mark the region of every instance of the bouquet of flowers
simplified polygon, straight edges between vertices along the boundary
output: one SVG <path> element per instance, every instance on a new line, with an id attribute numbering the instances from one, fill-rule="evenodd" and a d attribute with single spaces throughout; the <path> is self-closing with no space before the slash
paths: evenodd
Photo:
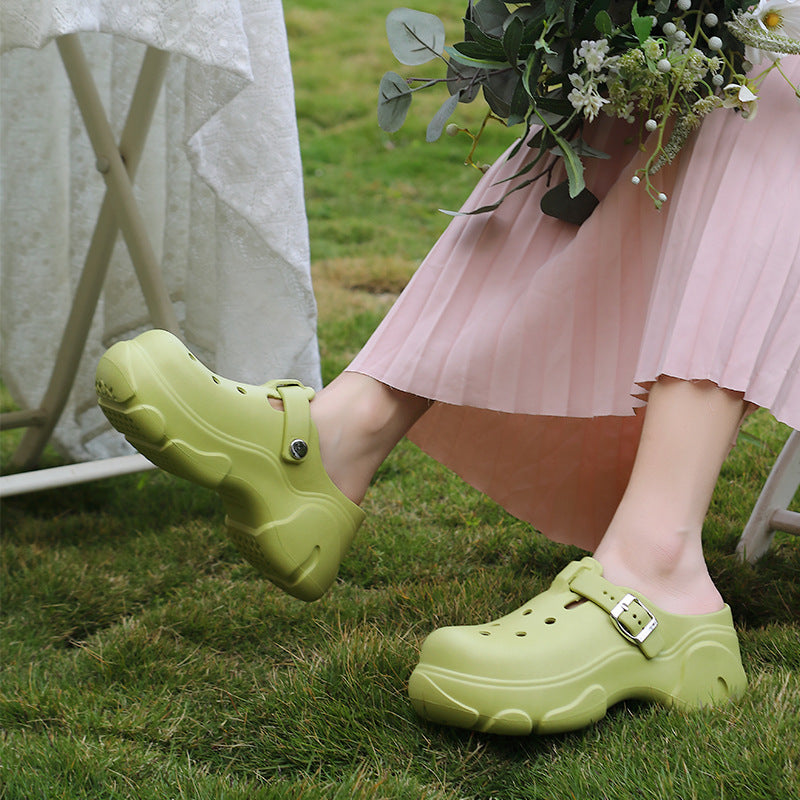
<path id="1" fill-rule="evenodd" d="M 492 119 L 525 129 L 511 153 L 526 145 L 536 149 L 536 155 L 511 179 L 520 178 L 504 196 L 546 176 L 548 181 L 559 158 L 563 159 L 568 179 L 546 192 L 541 204 L 544 212 L 579 224 L 590 215 L 599 201 L 584 184 L 584 158 L 608 157 L 583 139 L 584 125 L 603 113 L 622 118 L 638 128 L 640 142 L 649 134 L 654 138 L 646 165 L 633 176 L 659 207 L 668 199 L 654 184 L 653 175 L 676 156 L 690 134 L 707 114 L 719 108 L 734 109 L 747 119 L 756 113 L 759 83 L 769 71 L 780 70 L 780 55 L 800 53 L 800 0 L 714 0 L 529 0 L 525 2 L 469 0 L 464 21 L 464 40 L 447 47 L 443 22 L 432 14 L 398 7 L 387 17 L 387 35 L 394 56 L 405 65 L 419 65 L 438 57 L 446 66 L 445 77 L 433 79 L 406 78 L 388 71 L 380 81 L 378 119 L 384 131 L 397 131 L 403 124 L 415 91 L 444 83 L 450 93 L 427 127 L 427 139 L 434 142 L 445 130 L 454 136 L 463 130 L 473 141 L 466 163 L 470 163 L 485 123 Z M 481 93 L 490 109 L 477 135 L 448 122 L 458 103 L 470 103 Z M 498 203 L 471 212 L 478 213 L 497 207 Z"/>

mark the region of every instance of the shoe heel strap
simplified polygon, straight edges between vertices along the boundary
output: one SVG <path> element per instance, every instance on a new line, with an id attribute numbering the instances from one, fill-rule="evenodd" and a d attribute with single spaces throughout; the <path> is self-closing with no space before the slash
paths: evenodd
<path id="1" fill-rule="evenodd" d="M 295 380 L 273 380 L 263 386 L 267 389 L 267 397 L 282 400 L 284 408 L 284 421 L 281 451 L 281 456 L 286 463 L 297 464 L 304 461 L 309 452 L 312 429 L 309 404 L 315 394 L 314 390 Z"/>
<path id="2" fill-rule="evenodd" d="M 617 631 L 626 639 L 637 646 L 648 659 L 655 657 L 665 647 L 662 631 L 658 630 L 658 620 L 643 601 L 625 589 L 615 586 L 598 574 L 589 571 L 580 570 L 568 581 L 571 591 L 592 602 L 607 612 Z"/>

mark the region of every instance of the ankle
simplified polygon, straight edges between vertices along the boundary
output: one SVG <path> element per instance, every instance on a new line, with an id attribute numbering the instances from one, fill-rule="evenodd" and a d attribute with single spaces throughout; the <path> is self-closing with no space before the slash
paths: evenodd
<path id="1" fill-rule="evenodd" d="M 701 552 L 697 552 L 694 548 L 674 546 L 664 547 L 662 543 L 650 544 L 642 541 L 637 548 L 619 548 L 612 544 L 601 543 L 594 556 L 603 566 L 604 576 L 613 583 L 639 591 L 649 600 L 667 612 L 683 614 L 699 614 L 719 611 L 725 603 L 710 576 Z"/>
<path id="2" fill-rule="evenodd" d="M 323 464 L 334 484 L 353 502 L 360 503 L 376 470 L 398 442 L 428 406 L 425 399 L 397 391 L 369 377 L 356 373 L 344 373 L 318 394 L 311 404 L 311 416 L 318 430 Z"/>

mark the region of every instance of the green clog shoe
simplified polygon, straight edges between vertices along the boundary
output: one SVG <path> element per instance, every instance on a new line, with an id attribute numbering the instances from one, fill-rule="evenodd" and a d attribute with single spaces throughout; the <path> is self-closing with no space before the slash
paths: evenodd
<path id="1" fill-rule="evenodd" d="M 578 729 L 602 718 L 610 706 L 625 699 L 648 700 L 689 710 L 740 697 L 747 687 L 730 609 L 702 615 L 677 615 L 662 611 L 632 590 L 613 585 L 602 577 L 602 565 L 588 557 L 565 567 L 549 589 L 512 613 L 486 625 L 441 628 L 433 632 L 423 643 L 419 663 L 409 679 L 409 696 L 419 715 L 433 722 L 494 733 L 517 735 L 558 733 Z"/>
<path id="2" fill-rule="evenodd" d="M 112 425 L 144 456 L 166 471 L 217 491 L 225 504 L 227 532 L 246 559 L 275 584 L 297 598 L 308 601 L 319 598 L 335 580 L 340 563 L 364 517 L 364 512 L 341 493 L 326 474 L 320 457 L 318 435 L 309 415 L 309 403 L 315 392 L 296 381 L 272 381 L 260 387 L 238 383 L 214 375 L 171 333 L 153 329 L 132 340 L 115 344 L 102 356 L 96 371 L 96 389 L 99 405 Z M 275 410 L 268 398 L 281 399 L 285 410 Z"/>

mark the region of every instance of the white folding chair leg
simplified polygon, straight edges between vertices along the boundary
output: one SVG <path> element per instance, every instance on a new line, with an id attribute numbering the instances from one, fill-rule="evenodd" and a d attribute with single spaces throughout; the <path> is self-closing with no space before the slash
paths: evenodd
<path id="1" fill-rule="evenodd" d="M 59 49 L 97 159 L 97 165 L 105 180 L 116 217 L 116 222 L 123 236 L 137 275 L 153 324 L 178 334 L 178 323 L 161 271 L 148 237 L 144 221 L 134 198 L 131 181 L 121 154 L 115 140 L 87 62 L 76 33 L 57 38 Z M 132 136 L 146 136 L 148 125 L 141 125 L 141 121 L 131 117 Z M 167 65 L 165 60 L 155 65 L 161 70 Z"/>
<path id="2" fill-rule="evenodd" d="M 31 469 L 35 466 L 61 415 L 71 390 L 102 288 L 119 229 L 113 198 L 113 189 L 109 185 L 102 204 L 50 379 L 39 408 L 3 415 L 2 428 L 29 426 L 11 461 L 12 470 Z M 166 52 L 149 47 L 145 55 L 118 146 L 113 142 L 113 150 L 124 167 L 129 183 L 134 180 L 163 81 L 169 57 Z M 102 135 L 105 146 L 111 133 L 77 39 L 72 36 L 65 62 L 70 64 L 68 70 L 73 79 L 93 87 L 82 91 L 90 95 L 89 101 L 83 98 L 83 108 L 89 103 L 92 111 L 86 113 L 87 120 L 101 115 L 107 129 Z M 170 304 L 171 319 L 161 317 L 164 324 L 176 324 Z M 99 165 L 104 168 L 107 156 L 97 157 L 105 160 Z M 157 289 L 166 297 L 166 289 Z"/>
<path id="3" fill-rule="evenodd" d="M 737 547 L 737 552 L 741 558 L 753 563 L 768 550 L 775 531 L 779 530 L 800 535 L 800 513 L 789 511 L 788 507 L 800 485 L 800 431 L 793 431 L 776 460 L 748 521 Z"/>
<path id="4" fill-rule="evenodd" d="M 121 231 L 135 269 L 153 325 L 178 333 L 178 321 L 132 190 L 132 185 L 164 78 L 169 54 L 151 47 L 147 49 L 119 144 L 115 139 L 77 35 L 59 37 L 57 44 L 96 156 L 98 170 L 103 174 L 107 189 L 47 390 L 39 408 L 0 414 L 0 429 L 28 427 L 11 461 L 12 470 L 32 470 L 61 415 L 72 387 L 107 271 L 117 234 Z M 0 497 L 150 468 L 143 458 L 133 456 L 0 477 Z"/>

